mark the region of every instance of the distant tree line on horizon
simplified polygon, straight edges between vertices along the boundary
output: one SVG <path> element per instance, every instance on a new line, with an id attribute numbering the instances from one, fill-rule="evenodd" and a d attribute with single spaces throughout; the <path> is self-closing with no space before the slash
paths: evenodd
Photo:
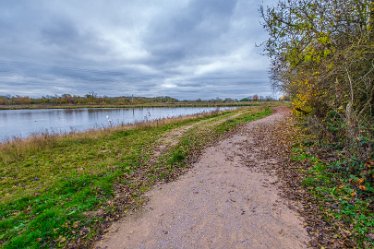
<path id="1" fill-rule="evenodd" d="M 36 98 L 27 96 L 21 96 L 17 95 L 13 96 L 0 96 L 0 105 L 136 105 L 156 103 L 167 103 L 190 102 L 209 102 L 220 103 L 224 102 L 227 103 L 253 101 L 272 101 L 277 100 L 270 96 L 264 96 L 254 95 L 241 99 L 223 98 L 225 99 L 217 98 L 206 100 L 199 99 L 193 100 L 178 100 L 178 99 L 166 96 L 154 97 L 146 97 L 124 96 L 113 97 L 103 96 L 98 96 L 96 93 L 92 92 L 83 96 L 67 94 L 57 95 L 51 96 L 49 95 Z M 286 100 L 288 99 L 282 96 L 280 100 Z"/>

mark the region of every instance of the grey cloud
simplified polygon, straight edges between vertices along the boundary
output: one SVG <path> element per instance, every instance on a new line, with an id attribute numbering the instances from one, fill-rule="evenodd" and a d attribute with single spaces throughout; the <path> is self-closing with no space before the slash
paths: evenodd
<path id="1" fill-rule="evenodd" d="M 267 37 L 260 24 L 259 7 L 258 1 L 242 0 L 160 0 L 156 3 L 143 0 L 133 1 L 105 0 L 89 1 L 60 1 L 41 0 L 37 1 L 0 1 L 0 32 L 5 35 L 0 36 L 0 95 L 13 94 L 37 96 L 67 93 L 84 94 L 91 91 L 110 96 L 135 94 L 146 96 L 167 95 L 183 99 L 190 98 L 239 97 L 253 94 L 272 95 L 267 73 L 268 61 L 261 54 L 261 48 L 256 48 L 255 44 L 263 41 Z"/>

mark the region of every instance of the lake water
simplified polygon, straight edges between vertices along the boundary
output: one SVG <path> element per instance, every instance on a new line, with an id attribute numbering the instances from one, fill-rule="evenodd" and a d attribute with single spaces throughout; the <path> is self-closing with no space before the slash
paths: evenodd
<path id="1" fill-rule="evenodd" d="M 164 118 L 182 116 L 218 110 L 227 110 L 236 108 L 234 107 L 222 107 L 218 108 L 212 107 L 186 107 L 168 108 L 163 107 L 159 108 L 137 108 L 127 109 L 103 108 L 61 109 L 47 109 L 25 110 L 0 110 L 0 141 L 5 141 L 17 137 L 26 137 L 32 134 L 36 134 L 44 132 L 55 133 L 64 133 L 72 131 L 82 131 L 95 128 L 100 128 L 124 124 L 128 124 Z"/>

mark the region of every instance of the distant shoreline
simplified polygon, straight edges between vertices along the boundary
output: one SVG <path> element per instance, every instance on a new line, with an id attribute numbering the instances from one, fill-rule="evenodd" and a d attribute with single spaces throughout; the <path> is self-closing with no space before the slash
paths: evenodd
<path id="1" fill-rule="evenodd" d="M 140 108 L 163 107 L 212 107 L 235 106 L 258 106 L 262 102 L 256 102 L 252 101 L 250 102 L 191 102 L 193 103 L 185 102 L 159 103 L 139 104 L 129 105 L 125 105 L 95 104 L 91 104 L 79 105 L 73 104 L 69 105 L 65 104 L 57 105 L 59 104 L 39 104 L 17 105 L 0 105 L 0 110 L 10 110 L 33 109 L 69 109 L 92 108 Z M 266 101 L 269 102 L 279 102 L 277 101 Z"/>

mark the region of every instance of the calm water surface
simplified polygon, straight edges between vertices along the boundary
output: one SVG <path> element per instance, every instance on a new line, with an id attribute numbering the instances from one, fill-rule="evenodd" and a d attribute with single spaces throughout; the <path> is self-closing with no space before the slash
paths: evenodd
<path id="1" fill-rule="evenodd" d="M 25 110 L 0 110 L 0 141 L 5 141 L 17 137 L 26 137 L 32 134 L 36 134 L 44 132 L 57 133 L 64 133 L 72 131 L 82 131 L 94 128 L 101 128 L 113 125 L 127 124 L 164 118 L 181 116 L 213 111 L 218 109 L 214 107 L 182 107 L 178 108 L 144 108 L 122 109 L 97 108 L 93 109 L 81 108 L 83 109 L 47 109 Z M 234 107 L 221 107 L 217 110 L 222 110 L 234 109 Z"/>

